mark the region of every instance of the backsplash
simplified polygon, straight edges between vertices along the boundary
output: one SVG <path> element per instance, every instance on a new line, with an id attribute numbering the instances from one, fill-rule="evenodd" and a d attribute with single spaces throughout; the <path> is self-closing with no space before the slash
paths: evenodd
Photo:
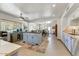
<path id="1" fill-rule="evenodd" d="M 64 30 L 64 32 L 71 34 L 79 34 L 79 26 L 67 26 Z"/>

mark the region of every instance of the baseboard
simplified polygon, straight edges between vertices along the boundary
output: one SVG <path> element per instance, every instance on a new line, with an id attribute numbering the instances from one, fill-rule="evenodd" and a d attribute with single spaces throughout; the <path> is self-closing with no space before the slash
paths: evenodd
<path id="1" fill-rule="evenodd" d="M 65 47 L 70 54 L 72 57 L 73 55 L 72 54 L 66 46 L 61 39 L 58 39 Z"/>

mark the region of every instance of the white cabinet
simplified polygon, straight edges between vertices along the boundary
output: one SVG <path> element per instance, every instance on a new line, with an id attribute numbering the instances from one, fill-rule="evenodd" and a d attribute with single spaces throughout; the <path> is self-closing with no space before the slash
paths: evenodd
<path id="1" fill-rule="evenodd" d="M 69 37 L 65 32 L 64 37 L 64 42 L 67 48 L 70 50 L 69 47 L 70 49 L 70 38 Z"/>
<path id="2" fill-rule="evenodd" d="M 72 39 L 70 35 L 66 33 L 64 33 L 64 43 L 68 49 L 72 54 L 73 50 L 74 44 L 74 39 Z"/>
<path id="3" fill-rule="evenodd" d="M 64 43 L 68 49 L 71 53 L 71 54 L 75 56 L 79 55 L 79 36 L 67 34 L 68 33 L 64 33 L 63 35 L 64 39 L 63 38 Z"/>
<path id="4" fill-rule="evenodd" d="M 68 41 L 67 46 L 70 52 L 71 52 L 72 46 L 72 40 L 70 36 L 69 35 L 67 39 Z"/>
<path id="5" fill-rule="evenodd" d="M 72 43 L 71 47 L 72 45 L 71 50 L 72 55 L 75 55 L 75 38 L 74 40 L 71 36 Z"/>

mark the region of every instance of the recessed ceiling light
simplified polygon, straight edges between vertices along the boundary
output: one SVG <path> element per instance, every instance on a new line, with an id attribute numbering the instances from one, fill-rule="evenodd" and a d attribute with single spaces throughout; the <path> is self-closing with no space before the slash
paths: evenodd
<path id="1" fill-rule="evenodd" d="M 48 24 L 52 22 L 50 21 L 46 21 L 47 24 L 48 22 Z"/>
<path id="2" fill-rule="evenodd" d="M 55 7 L 56 5 L 57 4 L 53 4 L 52 7 Z"/>

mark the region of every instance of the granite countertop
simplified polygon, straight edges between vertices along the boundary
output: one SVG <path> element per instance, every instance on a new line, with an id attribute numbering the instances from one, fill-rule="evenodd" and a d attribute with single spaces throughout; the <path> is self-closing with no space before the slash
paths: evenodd
<path id="1" fill-rule="evenodd" d="M 74 34 L 66 32 L 64 33 L 69 34 L 67 35 L 71 36 L 71 38 L 75 39 L 79 39 L 79 34 Z"/>
<path id="2" fill-rule="evenodd" d="M 10 55 L 16 51 L 21 48 L 21 46 L 16 44 L 12 43 L 2 40 L 0 40 L 0 56 L 3 56 Z"/>

